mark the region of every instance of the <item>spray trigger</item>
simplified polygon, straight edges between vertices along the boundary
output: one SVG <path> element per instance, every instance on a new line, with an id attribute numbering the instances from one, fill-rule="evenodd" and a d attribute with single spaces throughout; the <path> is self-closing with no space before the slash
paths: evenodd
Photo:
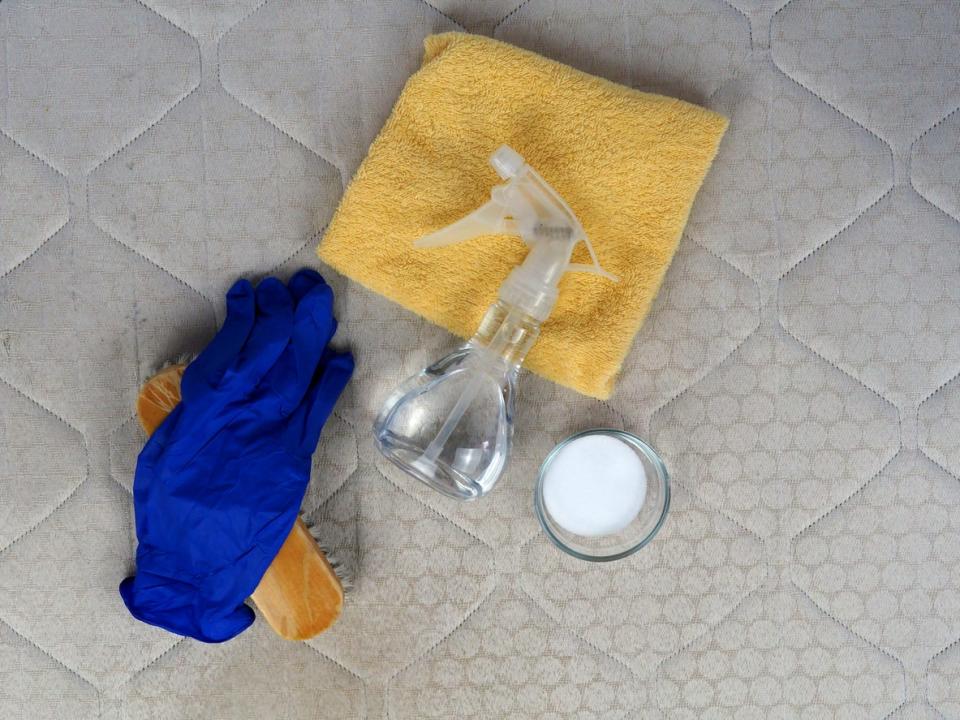
<path id="1" fill-rule="evenodd" d="M 530 250 L 524 262 L 513 271 L 501 288 L 500 298 L 519 304 L 535 317 L 546 318 L 556 301 L 556 285 L 565 272 L 587 272 L 615 282 L 619 279 L 604 269 L 579 220 L 565 201 L 516 151 L 504 145 L 494 152 L 489 163 L 506 182 L 493 188 L 488 202 L 454 223 L 418 239 L 414 244 L 421 248 L 441 247 L 466 241 L 484 235 L 506 234 L 519 235 Z M 581 241 L 586 247 L 592 263 L 586 264 L 569 262 L 574 248 Z"/>

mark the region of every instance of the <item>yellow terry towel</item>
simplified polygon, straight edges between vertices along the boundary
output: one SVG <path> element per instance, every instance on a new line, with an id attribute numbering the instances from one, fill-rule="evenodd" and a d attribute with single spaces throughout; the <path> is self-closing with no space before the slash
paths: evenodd
<path id="1" fill-rule="evenodd" d="M 464 338 L 473 334 L 507 274 L 524 259 L 526 248 L 518 237 L 491 236 L 440 249 L 414 249 L 413 241 L 454 221 L 488 201 L 491 187 L 502 182 L 487 163 L 490 155 L 501 143 L 513 147 L 559 192 L 578 216 L 605 269 L 621 278 L 619 284 L 583 273 L 568 273 L 560 283 L 560 299 L 524 365 L 549 379 L 590 396 L 607 399 L 634 336 L 648 312 L 680 238 L 694 198 L 713 159 L 728 122 L 724 117 L 680 100 L 640 92 L 594 77 L 527 51 L 484 37 L 450 32 L 426 38 L 422 68 L 409 79 L 390 116 L 348 188 L 318 250 L 321 259 L 343 274 Z M 590 262 L 582 245 L 574 254 L 574 262 Z"/>

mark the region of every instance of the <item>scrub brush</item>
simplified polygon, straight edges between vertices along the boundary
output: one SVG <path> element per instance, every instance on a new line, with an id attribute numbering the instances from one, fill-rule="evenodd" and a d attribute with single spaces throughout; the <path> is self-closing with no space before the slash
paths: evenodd
<path id="1" fill-rule="evenodd" d="M 349 588 L 349 579 L 343 566 L 318 544 L 314 531 L 299 517 L 292 530 L 250 598 L 277 635 L 290 640 L 306 640 L 333 626 L 342 611 L 345 590 Z M 181 400 L 180 383 L 189 359 L 180 359 L 156 372 L 141 388 L 136 404 L 137 416 L 145 432 L 150 436 Z"/>

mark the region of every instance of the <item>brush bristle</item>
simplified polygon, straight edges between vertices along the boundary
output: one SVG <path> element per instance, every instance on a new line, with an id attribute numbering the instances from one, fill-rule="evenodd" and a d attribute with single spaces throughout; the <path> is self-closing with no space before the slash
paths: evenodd
<path id="1" fill-rule="evenodd" d="M 158 374 L 167 368 L 172 366 L 181 365 L 186 366 L 195 360 L 198 355 L 197 353 L 183 353 L 163 363 L 159 366 L 153 369 L 149 376 L 152 377 Z"/>
<path id="2" fill-rule="evenodd" d="M 349 592 L 353 587 L 353 579 L 350 570 L 339 556 L 327 545 L 323 542 L 319 536 L 319 528 L 305 519 L 304 520 L 308 530 L 325 556 L 328 562 L 334 570 L 338 577 L 345 593 Z"/>

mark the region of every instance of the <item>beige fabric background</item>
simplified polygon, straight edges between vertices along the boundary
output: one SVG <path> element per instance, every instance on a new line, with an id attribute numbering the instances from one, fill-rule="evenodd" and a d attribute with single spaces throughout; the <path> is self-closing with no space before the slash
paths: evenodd
<path id="1" fill-rule="evenodd" d="M 607 0 L 211 0 L 7 0 L 0 5 L 0 626 L 0 717 L 132 720 L 151 718 L 739 718 L 960 718 L 960 48 L 960 6 L 950 0 Z M 335 276 L 342 335 L 359 359 L 357 375 L 324 434 L 305 510 L 354 570 L 358 585 L 337 628 L 305 645 L 282 642 L 260 622 L 234 642 L 210 647 L 138 624 L 125 613 L 115 585 L 133 567 L 131 477 L 141 437 L 131 411 L 137 386 L 157 364 L 206 342 L 222 314 L 222 295 L 231 280 L 315 264 L 313 249 L 346 183 L 419 57 L 425 34 L 460 28 L 494 35 L 613 80 L 699 102 L 729 115 L 733 121 L 657 303 L 610 403 L 594 402 L 525 376 L 513 465 L 492 497 L 469 507 L 446 502 L 377 460 L 367 428 L 392 384 L 451 347 L 454 338 Z M 602 423 L 634 430 L 660 448 L 674 476 L 675 505 L 659 540 L 634 558 L 608 567 L 579 564 L 558 554 L 538 532 L 530 505 L 536 467 L 551 445 L 571 431 Z"/>

